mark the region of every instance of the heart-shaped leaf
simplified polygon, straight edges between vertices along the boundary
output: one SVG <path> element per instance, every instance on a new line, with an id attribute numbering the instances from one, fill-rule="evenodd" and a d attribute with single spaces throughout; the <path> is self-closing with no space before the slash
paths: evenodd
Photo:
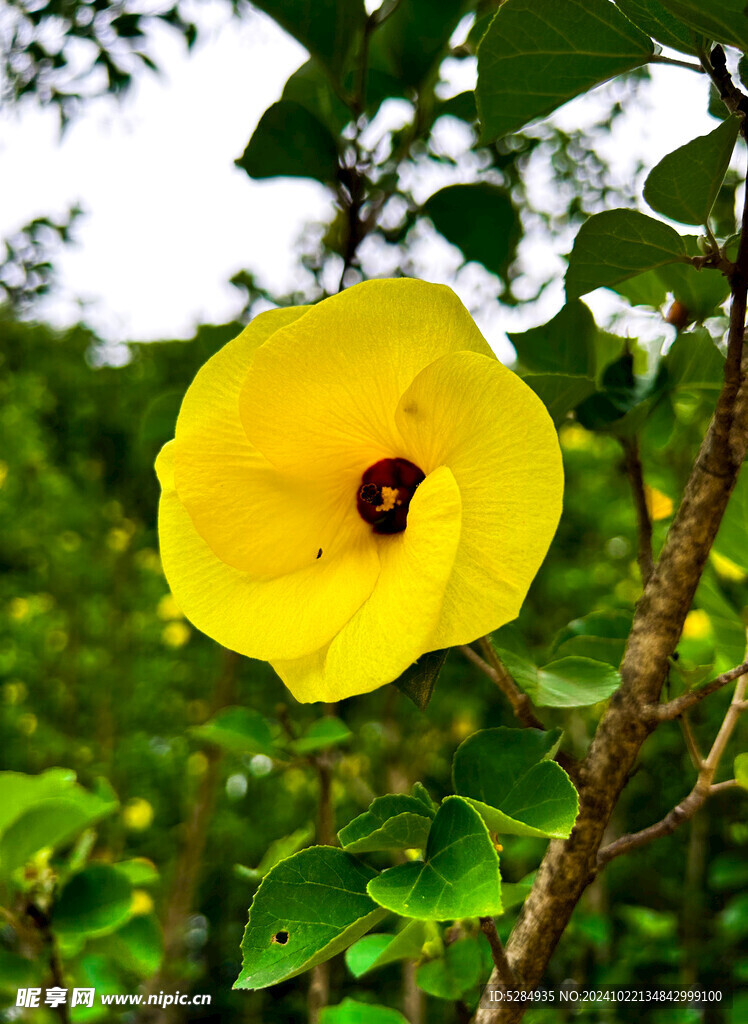
<path id="1" fill-rule="evenodd" d="M 592 705 L 610 696 L 620 686 L 620 674 L 612 665 L 586 657 L 565 657 L 540 667 L 510 651 L 499 650 L 498 653 L 518 685 L 523 689 L 538 707 L 579 707 Z"/>
<path id="2" fill-rule="evenodd" d="M 564 838 L 570 834 L 578 812 L 578 797 L 573 785 L 561 767 L 549 758 L 555 752 L 561 731 L 543 732 L 531 729 L 509 729 L 500 727 L 477 732 L 463 742 L 455 754 L 453 772 L 455 790 L 469 801 L 480 813 L 488 828 L 498 833 Z"/>
<path id="3" fill-rule="evenodd" d="M 424 860 L 395 866 L 369 881 L 367 890 L 372 898 L 382 906 L 403 916 L 425 920 L 451 920 L 465 917 L 501 914 L 501 884 L 498 856 L 483 820 L 468 802 L 456 796 L 445 799 L 436 815 L 429 834 Z"/>
<path id="4" fill-rule="evenodd" d="M 327 960 L 353 943 L 386 915 L 367 894 L 366 887 L 376 873 L 347 852 L 325 845 L 303 850 L 277 865 L 265 876 L 253 900 L 242 944 L 243 968 L 233 988 L 244 989 L 260 989 L 287 980 Z"/>
<path id="5" fill-rule="evenodd" d="M 361 853 L 389 849 L 404 849 L 422 847 L 426 842 L 434 814 L 428 812 L 424 803 L 416 797 L 403 794 L 392 794 L 374 799 L 367 811 L 357 817 L 341 830 L 338 834 L 342 847 L 353 853 Z"/>
<path id="6" fill-rule="evenodd" d="M 600 287 L 608 287 L 650 269 L 685 260 L 687 256 L 686 245 L 682 237 L 670 226 L 633 210 L 620 209 L 607 211 L 592 216 L 582 225 L 575 239 L 566 276 L 566 291 L 569 298 L 577 297 Z"/>

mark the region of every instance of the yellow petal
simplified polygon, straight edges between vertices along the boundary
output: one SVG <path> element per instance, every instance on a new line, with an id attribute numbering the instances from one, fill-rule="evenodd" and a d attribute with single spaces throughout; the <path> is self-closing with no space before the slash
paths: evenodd
<path id="1" fill-rule="evenodd" d="M 361 544 L 353 544 L 338 556 L 322 557 L 307 568 L 271 580 L 259 581 L 221 561 L 197 532 L 174 487 L 173 468 L 175 442 L 168 442 L 159 455 L 156 466 L 162 488 L 159 510 L 159 532 L 163 569 L 175 598 L 186 617 L 200 630 L 222 645 L 250 657 L 265 659 L 301 657 L 326 644 L 351 617 L 371 593 L 379 573 L 377 546 L 367 534 Z"/>
<path id="2" fill-rule="evenodd" d="M 273 666 L 296 698 L 301 702 L 334 701 L 372 690 L 395 679 L 424 652 L 439 619 L 443 597 L 460 538 L 460 496 L 454 476 L 447 467 L 439 467 L 422 482 L 410 504 L 407 528 L 402 533 L 378 537 L 382 569 L 377 584 L 369 598 L 326 648 L 305 658 L 292 661 L 273 659 Z"/>
<path id="3" fill-rule="evenodd" d="M 408 457 L 428 473 L 437 465 L 449 466 L 458 484 L 462 501 L 462 532 L 439 623 L 427 649 L 437 649 L 471 641 L 516 617 L 529 587 L 544 558 L 558 524 L 562 506 L 563 470 L 557 435 L 544 405 L 523 381 L 497 361 L 469 351 L 441 358 L 421 372 L 403 396 L 396 416 Z"/>
<path id="4" fill-rule="evenodd" d="M 359 542 L 365 535 L 365 526 L 356 513 L 351 487 L 337 480 L 324 489 L 307 480 L 279 473 L 248 441 L 239 416 L 239 393 L 257 349 L 278 329 L 302 317 L 308 307 L 270 311 L 257 317 L 238 337 L 223 347 L 201 368 L 185 395 L 176 427 L 175 476 L 177 490 L 198 532 L 222 561 L 257 578 L 270 578 L 290 573 L 315 561 L 320 549 L 330 557 L 348 541 L 352 530 Z"/>
<path id="5" fill-rule="evenodd" d="M 410 279 L 366 281 L 314 306 L 300 319 L 279 330 L 256 354 L 240 396 L 240 411 L 248 438 L 275 466 L 317 479 L 347 479 L 348 487 L 355 489 L 364 470 L 379 459 L 404 455 L 395 420 L 397 401 L 416 375 L 438 357 L 463 349 L 492 354 L 464 306 L 449 288 Z"/>

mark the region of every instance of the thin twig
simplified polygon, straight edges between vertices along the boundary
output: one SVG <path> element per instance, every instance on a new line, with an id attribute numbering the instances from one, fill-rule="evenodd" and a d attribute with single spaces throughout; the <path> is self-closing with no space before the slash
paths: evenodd
<path id="1" fill-rule="evenodd" d="M 675 719 L 704 699 L 735 680 L 748 671 L 748 661 L 725 672 L 708 683 L 696 689 L 690 691 L 664 704 L 656 705 L 648 710 L 647 715 L 653 719 L 660 722 Z"/>
<path id="2" fill-rule="evenodd" d="M 702 74 L 704 73 L 704 69 L 701 65 L 669 57 L 660 54 L 656 54 L 649 58 L 649 63 L 655 63 L 675 66 L 687 69 Z"/>
<path id="3" fill-rule="evenodd" d="M 698 772 L 703 767 L 704 759 L 690 725 L 690 723 L 686 715 L 682 714 L 679 718 L 691 759 L 694 766 Z"/>
<path id="4" fill-rule="evenodd" d="M 713 779 L 742 709 L 748 702 L 744 700 L 748 683 L 748 675 L 744 674 L 738 680 L 732 702 L 726 712 L 722 723 L 708 755 L 701 763 L 696 783 L 690 793 L 660 821 L 638 832 L 625 835 L 598 851 L 597 864 L 599 869 L 616 857 L 630 852 L 655 840 L 671 834 L 698 812 L 710 796 L 732 786 L 735 780 L 730 780 L 726 783 L 713 784 Z"/>
<path id="5" fill-rule="evenodd" d="M 638 442 L 636 438 L 621 440 L 624 453 L 624 464 L 633 495 L 637 520 L 637 559 L 643 584 L 645 587 L 654 569 L 652 545 L 652 523 L 647 501 Z"/>
<path id="6" fill-rule="evenodd" d="M 513 990 L 517 988 L 517 982 L 507 958 L 500 938 L 497 931 L 494 918 L 489 916 L 479 918 L 481 928 L 489 943 L 494 964 L 498 972 L 501 983 L 505 990 Z"/>
<path id="7" fill-rule="evenodd" d="M 486 638 L 482 638 L 478 642 L 486 657 L 486 661 L 466 644 L 460 647 L 461 652 L 498 686 L 508 699 L 516 717 L 524 727 L 545 730 L 545 726 L 534 713 L 530 699 L 519 689 L 506 668 L 497 656 L 490 643 Z"/>
<path id="8" fill-rule="evenodd" d="M 738 787 L 739 783 L 735 778 L 718 783 L 712 784 L 710 788 L 710 796 L 726 790 Z"/>

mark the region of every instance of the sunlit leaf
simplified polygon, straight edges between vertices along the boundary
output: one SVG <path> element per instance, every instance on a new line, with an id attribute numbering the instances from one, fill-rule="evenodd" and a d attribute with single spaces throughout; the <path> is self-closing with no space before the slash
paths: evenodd
<path id="1" fill-rule="evenodd" d="M 417 848 L 424 845 L 428 836 L 433 816 L 428 814 L 423 803 L 415 797 L 404 794 L 394 794 L 375 798 L 368 810 L 346 825 L 338 834 L 342 847 L 353 853 L 361 853 L 387 849 L 402 849 Z"/>

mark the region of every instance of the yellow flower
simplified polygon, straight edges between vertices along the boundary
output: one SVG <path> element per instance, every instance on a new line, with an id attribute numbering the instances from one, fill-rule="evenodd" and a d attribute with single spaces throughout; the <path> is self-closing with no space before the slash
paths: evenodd
<path id="1" fill-rule="evenodd" d="M 471 641 L 515 618 L 552 539 L 560 514 L 563 483 L 560 452 L 553 424 L 539 398 L 514 374 L 498 362 L 464 307 L 450 289 L 410 279 L 368 281 L 310 307 L 279 309 L 262 314 L 204 365 L 185 394 L 173 440 L 163 447 L 156 464 L 162 488 L 159 528 L 163 567 L 176 601 L 189 620 L 223 646 L 269 662 L 299 701 L 332 701 L 372 690 L 395 679 L 424 652 Z"/>

